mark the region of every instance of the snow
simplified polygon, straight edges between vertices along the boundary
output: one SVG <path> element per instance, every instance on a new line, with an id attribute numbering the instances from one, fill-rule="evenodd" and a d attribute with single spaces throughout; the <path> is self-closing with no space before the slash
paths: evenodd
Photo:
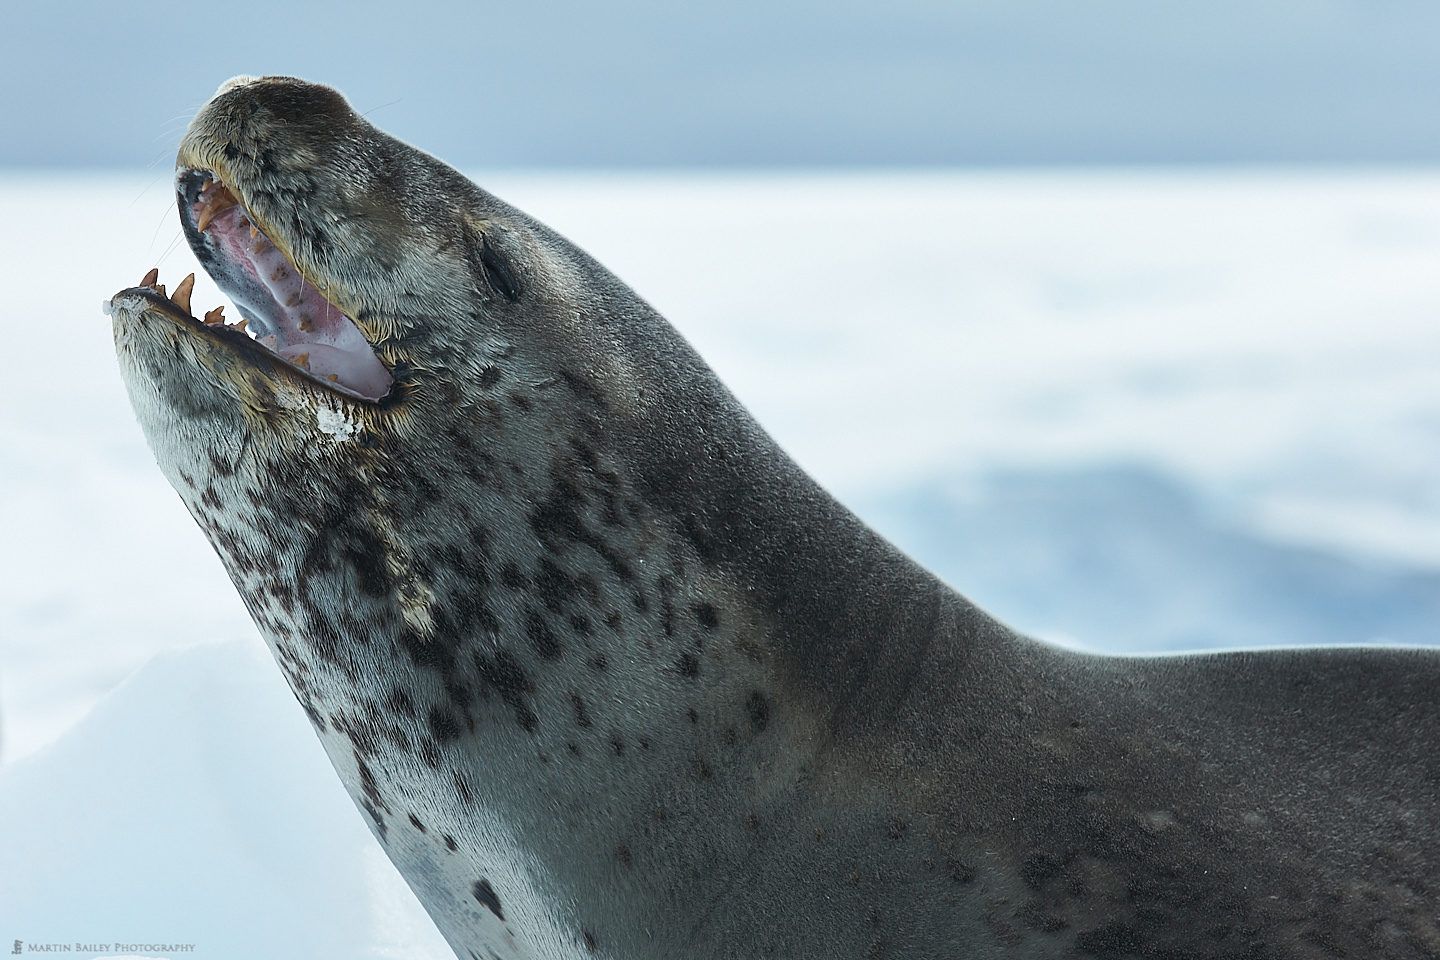
<path id="1" fill-rule="evenodd" d="M 317 426 L 320 431 L 330 437 L 333 442 L 340 443 L 352 439 L 359 429 L 359 425 L 350 419 L 347 413 L 336 406 L 323 402 L 316 407 Z"/>
<path id="2" fill-rule="evenodd" d="M 850 175 L 482 176 L 481 183 L 580 242 L 667 313 L 795 457 L 870 522 L 978 602 L 1020 628 L 1062 642 L 1119 651 L 1294 643 L 1440 643 L 1440 173 L 1298 172 L 992 172 Z M 0 429 L 0 633 L 0 939 L 121 947 L 194 943 L 193 957 L 448 957 L 448 951 L 367 833 L 266 654 L 220 565 L 155 467 L 127 406 L 100 302 L 156 264 L 171 287 L 196 266 L 178 233 L 167 170 L 145 178 L 0 176 L 0 335 L 12 345 Z M 193 299 L 201 311 L 222 301 L 202 275 Z"/>
<path id="3" fill-rule="evenodd" d="M 7 766 L 0 779 L 0 936 L 29 943 L 140 944 L 159 954 L 249 960 L 261 956 L 287 960 L 449 958 L 448 949 L 371 838 L 265 651 L 258 643 L 234 641 L 160 652 L 114 690 L 51 748 Z M 154 945 L 188 945 L 189 953 L 161 952 Z"/>

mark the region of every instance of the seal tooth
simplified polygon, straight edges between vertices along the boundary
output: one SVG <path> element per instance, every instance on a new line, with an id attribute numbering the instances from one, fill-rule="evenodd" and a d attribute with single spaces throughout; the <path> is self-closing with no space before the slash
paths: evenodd
<path id="1" fill-rule="evenodd" d="M 233 325 L 233 329 L 243 333 L 246 332 L 246 328 L 248 325 L 248 318 L 243 318 Z"/>
<path id="2" fill-rule="evenodd" d="M 179 283 L 170 298 L 176 305 L 181 307 L 187 314 L 191 314 L 191 295 L 195 281 L 195 274 L 192 272 Z"/>
<path id="3" fill-rule="evenodd" d="M 154 287 L 158 280 L 158 266 L 148 271 L 144 276 L 140 282 L 140 286 L 149 287 Z"/>
<path id="4" fill-rule="evenodd" d="M 290 361 L 295 365 L 308 371 L 310 369 L 309 360 L 309 353 L 305 352 L 297 355 Z"/>
<path id="5" fill-rule="evenodd" d="M 220 324 L 224 326 L 223 308 L 223 304 L 205 313 L 204 318 L 204 322 L 208 325 Z"/>
<path id="6" fill-rule="evenodd" d="M 240 202 L 229 189 L 215 180 L 210 180 L 202 189 L 198 206 L 203 204 L 203 208 L 198 210 L 196 227 L 198 232 L 204 232 L 215 217 Z"/>
<path id="7" fill-rule="evenodd" d="M 151 287 L 162 296 L 167 296 L 166 285 L 157 283 L 155 284 L 151 284 Z"/>

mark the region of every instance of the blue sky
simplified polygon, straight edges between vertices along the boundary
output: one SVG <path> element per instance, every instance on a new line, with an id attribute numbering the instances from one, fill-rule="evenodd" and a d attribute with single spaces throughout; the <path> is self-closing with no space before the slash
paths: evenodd
<path id="1" fill-rule="evenodd" d="M 336 85 L 378 124 L 462 166 L 709 167 L 1149 163 L 1435 163 L 1440 157 L 1440 7 L 1431 0 L 1217 0 L 1188 4 L 1135 0 L 892 0 L 866 3 L 742 0 L 721 4 L 683 4 L 669 0 L 533 3 L 427 0 L 309 4 L 259 0 L 230 8 L 159 2 L 63 2 L 17 5 L 1 33 L 0 166 L 137 167 L 168 164 L 186 119 L 223 79 L 237 73 L 290 73 Z"/>

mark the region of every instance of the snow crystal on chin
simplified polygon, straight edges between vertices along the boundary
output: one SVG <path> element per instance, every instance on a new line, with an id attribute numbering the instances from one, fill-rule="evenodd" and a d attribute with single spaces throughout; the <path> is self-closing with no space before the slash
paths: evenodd
<path id="1" fill-rule="evenodd" d="M 337 443 L 349 441 L 359 432 L 359 425 L 349 417 L 348 413 L 337 406 L 321 402 L 316 408 L 317 427 L 324 433 L 328 435 Z"/>

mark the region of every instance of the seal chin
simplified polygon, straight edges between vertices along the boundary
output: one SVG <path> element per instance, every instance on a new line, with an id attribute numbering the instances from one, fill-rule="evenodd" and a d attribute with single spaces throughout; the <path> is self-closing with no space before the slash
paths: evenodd
<path id="1" fill-rule="evenodd" d="M 358 326 L 299 271 L 278 245 L 261 229 L 236 192 L 209 171 L 183 168 L 177 176 L 177 196 L 184 231 L 192 249 L 220 288 L 233 300 L 243 320 L 227 329 L 242 331 L 261 347 L 329 387 L 363 400 L 378 401 L 389 393 L 394 380 Z M 224 325 L 223 313 L 219 308 L 204 315 L 205 324 Z"/>

